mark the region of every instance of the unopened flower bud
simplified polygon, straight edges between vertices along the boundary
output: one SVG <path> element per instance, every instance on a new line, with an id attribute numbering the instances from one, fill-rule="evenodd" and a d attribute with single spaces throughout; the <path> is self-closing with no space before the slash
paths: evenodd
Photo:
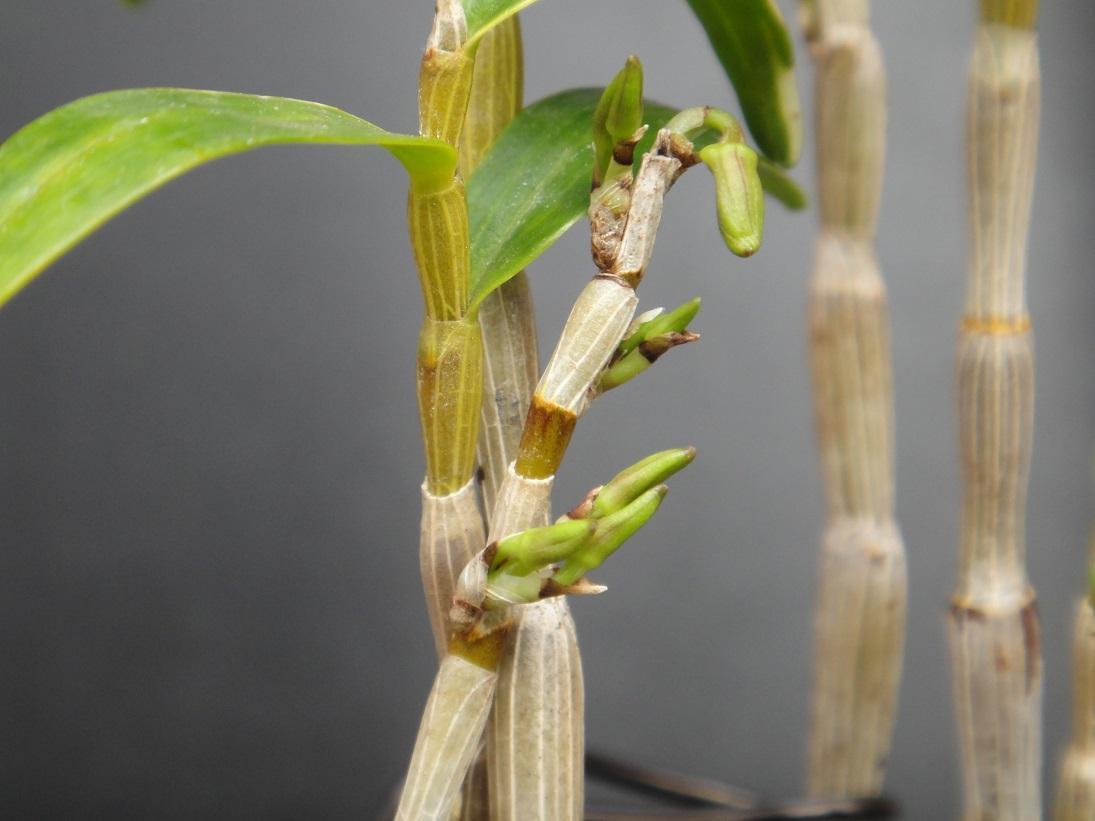
<path id="1" fill-rule="evenodd" d="M 729 249 L 738 256 L 750 256 L 758 250 L 762 241 L 764 217 L 764 193 L 757 171 L 757 153 L 742 143 L 720 142 L 700 150 L 700 158 L 710 169 L 715 179 L 717 212 L 720 231 Z"/>
<path id="2" fill-rule="evenodd" d="M 694 460 L 696 453 L 695 447 L 671 449 L 656 453 L 643 459 L 622 471 L 603 487 L 593 503 L 591 515 L 595 520 L 612 515 L 625 508 L 641 495 L 686 467 Z"/>

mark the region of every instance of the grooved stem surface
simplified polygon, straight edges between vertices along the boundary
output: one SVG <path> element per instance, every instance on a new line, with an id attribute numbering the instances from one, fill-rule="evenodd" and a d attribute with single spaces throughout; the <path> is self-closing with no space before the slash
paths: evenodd
<path id="1" fill-rule="evenodd" d="M 461 784 L 479 747 L 481 738 L 490 710 L 497 681 L 497 674 L 454 655 L 448 655 L 440 666 L 423 715 L 396 816 L 397 821 L 448 821 L 457 803 Z"/>
<path id="2" fill-rule="evenodd" d="M 884 164 L 886 116 L 886 75 L 877 43 L 867 26 L 868 6 L 863 0 L 818 0 L 809 34 L 816 65 L 817 148 L 821 222 L 808 309 L 810 355 L 816 430 L 826 498 L 826 525 L 823 539 L 814 630 L 814 671 L 807 763 L 807 788 L 810 796 L 869 797 L 881 793 L 892 736 L 903 657 L 906 590 L 905 550 L 894 516 L 894 414 L 887 300 L 873 247 Z"/>
<path id="3" fill-rule="evenodd" d="M 470 481 L 461 490 L 446 496 L 434 496 L 423 484 L 422 493 L 422 512 L 420 528 L 420 566 L 429 618 L 439 659 L 444 659 L 452 631 L 452 627 L 449 616 L 457 579 L 465 566 L 485 545 L 485 536 L 474 484 Z"/>
<path id="4" fill-rule="evenodd" d="M 950 621 L 954 692 L 962 763 L 964 820 L 973 821 L 1027 821 L 1041 817 L 1041 732 L 1042 666 L 1037 613 L 1025 569 L 1025 510 L 1031 446 L 1034 387 L 1032 344 L 1025 294 L 1025 260 L 1038 125 L 1039 75 L 1035 33 L 994 22 L 978 25 L 970 71 L 968 111 L 968 155 L 970 233 L 966 306 L 958 350 L 959 435 L 963 482 L 963 495 L 957 583 Z"/>

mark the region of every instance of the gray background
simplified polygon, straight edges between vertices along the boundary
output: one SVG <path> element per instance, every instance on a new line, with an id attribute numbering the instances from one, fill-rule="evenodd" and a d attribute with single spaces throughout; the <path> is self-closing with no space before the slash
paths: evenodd
<path id="1" fill-rule="evenodd" d="M 111 223 L 5 308 L 0 325 L 0 815 L 11 818 L 367 818 L 405 764 L 434 665 L 416 574 L 417 493 L 422 469 L 413 391 L 413 351 L 421 309 L 403 226 L 404 172 L 380 151 L 284 147 L 236 158 L 190 174 Z M 714 228 L 709 179 L 694 172 L 674 190 L 642 303 L 649 307 L 703 295 L 702 344 L 672 355 L 639 384 L 606 397 L 580 426 L 557 488 L 560 507 L 648 450 L 694 442 L 702 456 L 679 480 L 657 520 L 599 575 L 611 592 L 574 606 L 585 651 L 589 740 L 598 747 L 786 796 L 800 789 L 820 500 L 804 359 L 805 280 L 811 263 L 814 217 L 771 208 L 765 251 L 746 264 L 727 255 Z M 958 504 L 952 363 L 964 273 L 963 106 L 972 3 L 878 2 L 875 19 L 891 76 L 891 146 L 879 243 L 893 302 L 898 432 L 898 508 L 909 550 L 911 590 L 906 671 L 889 783 L 912 819 L 953 817 L 958 798 L 943 615 L 952 582 Z M 0 30 L 0 134 L 80 95 L 123 86 L 174 85 L 278 94 L 332 102 L 393 129 L 414 129 L 417 60 L 430 21 L 430 1 L 175 0 L 127 14 L 106 0 L 4 0 Z M 1091 195 L 1094 6 L 1084 0 L 1059 0 L 1043 8 L 1044 123 L 1033 231 L 1030 299 L 1038 337 L 1036 436 L 1029 509 L 1030 574 L 1041 596 L 1046 662 L 1046 776 L 1052 778 L 1066 731 L 1068 614 L 1083 585 L 1095 404 Z M 529 100 L 566 86 L 603 83 L 631 51 L 643 57 L 650 96 L 680 104 L 730 104 L 733 97 L 684 3 L 549 0 L 525 14 Z M 573 231 L 532 270 L 542 336 L 551 342 L 590 268 L 584 230 Z M 808 102 L 810 63 L 801 59 L 800 85 Z M 798 175 L 813 186 L 809 151 Z"/>

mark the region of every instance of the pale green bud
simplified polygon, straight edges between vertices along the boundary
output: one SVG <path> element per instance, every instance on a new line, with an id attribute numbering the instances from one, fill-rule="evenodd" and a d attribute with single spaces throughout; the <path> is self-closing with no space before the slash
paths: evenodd
<path id="1" fill-rule="evenodd" d="M 603 487 L 594 500 L 589 514 L 594 520 L 610 516 L 625 508 L 641 495 L 653 487 L 661 483 L 690 464 L 697 455 L 694 447 L 665 450 L 647 457 L 622 471 Z"/>
<path id="2" fill-rule="evenodd" d="M 621 510 L 597 521 L 593 535 L 582 548 L 574 553 L 554 575 L 554 581 L 561 586 L 573 585 L 590 571 L 597 568 L 629 538 L 651 519 L 669 489 L 664 485 L 660 485 L 644 492 Z"/>
<path id="3" fill-rule="evenodd" d="M 757 154 L 743 143 L 723 142 L 708 146 L 699 152 L 700 158 L 710 169 L 715 179 L 717 212 L 720 231 L 729 249 L 738 256 L 750 256 L 760 248 L 763 233 L 764 213 L 764 193 L 757 170 Z"/>
<path id="4" fill-rule="evenodd" d="M 594 178 L 599 184 L 608 169 L 617 143 L 628 140 L 642 127 L 643 111 L 643 68 L 637 57 L 630 56 L 621 70 L 606 88 L 594 112 L 593 126 L 595 161 Z"/>

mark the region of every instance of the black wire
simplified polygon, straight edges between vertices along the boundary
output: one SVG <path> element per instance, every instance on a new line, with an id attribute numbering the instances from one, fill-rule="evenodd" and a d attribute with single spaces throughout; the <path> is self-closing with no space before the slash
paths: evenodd
<path id="1" fill-rule="evenodd" d="M 802 821 L 890 819 L 897 817 L 897 806 L 889 799 L 834 799 L 830 800 L 800 799 L 773 802 L 763 801 L 753 792 L 712 779 L 694 777 L 656 768 L 637 765 L 599 752 L 591 751 L 586 754 L 586 774 L 596 779 L 678 805 L 681 809 L 674 811 L 623 811 L 587 807 L 584 821 Z M 397 809 L 402 783 L 395 784 L 376 821 L 393 821 Z"/>

